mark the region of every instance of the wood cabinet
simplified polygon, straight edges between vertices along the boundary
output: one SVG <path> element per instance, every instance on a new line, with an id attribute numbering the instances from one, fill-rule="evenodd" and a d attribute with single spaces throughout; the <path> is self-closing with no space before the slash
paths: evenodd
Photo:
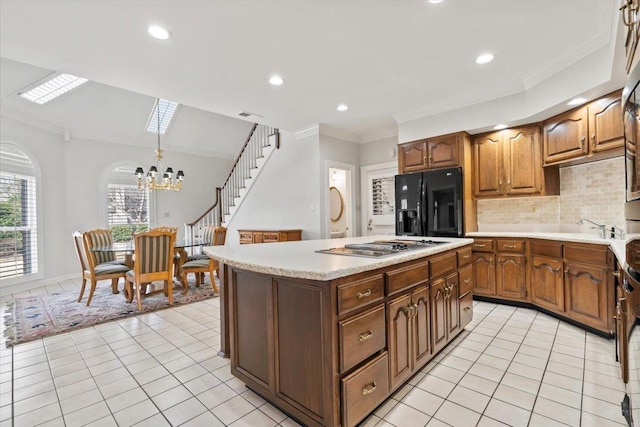
<path id="1" fill-rule="evenodd" d="M 224 265 L 223 270 L 229 272 L 229 296 L 231 372 L 264 398 L 308 426 L 352 427 L 359 423 L 452 340 L 472 318 L 471 289 L 472 285 L 471 248 L 466 246 L 411 261 L 327 281 L 292 278 L 248 271 Z M 461 303 L 467 309 L 461 315 Z M 461 289 L 466 291 L 462 299 Z"/>
<path id="2" fill-rule="evenodd" d="M 559 173 L 557 169 L 550 169 L 546 174 L 543 170 L 540 126 L 536 124 L 531 126 L 508 129 L 476 136 L 473 145 L 474 194 L 476 198 L 527 195 L 540 195 L 559 194 Z"/>
<path id="3" fill-rule="evenodd" d="M 507 300 L 531 304 L 576 322 L 605 334 L 613 334 L 613 255 L 606 245 L 542 240 L 536 239 L 475 239 L 473 246 L 474 280 L 474 295 L 500 300 Z"/>
<path id="4" fill-rule="evenodd" d="M 398 165 L 399 173 L 404 173 L 449 167 L 463 166 L 464 140 L 468 138 L 468 134 L 459 131 L 458 133 L 443 135 L 401 144 L 398 147 Z"/>
<path id="5" fill-rule="evenodd" d="M 238 231 L 240 244 L 270 243 L 288 241 L 297 241 L 301 240 L 301 229 L 264 230 L 252 230 L 242 229 Z"/>
<path id="6" fill-rule="evenodd" d="M 583 106 L 550 118 L 544 122 L 544 164 L 548 165 L 576 159 L 602 152 L 622 147 L 624 143 L 624 133 L 622 117 L 621 91 L 617 91 Z"/>

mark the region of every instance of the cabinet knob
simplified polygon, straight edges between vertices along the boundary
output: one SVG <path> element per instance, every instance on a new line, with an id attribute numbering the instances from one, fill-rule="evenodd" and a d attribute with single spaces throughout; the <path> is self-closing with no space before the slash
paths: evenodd
<path id="1" fill-rule="evenodd" d="M 470 279 L 465 279 L 464 282 L 466 284 L 468 284 L 470 281 Z"/>
<path id="2" fill-rule="evenodd" d="M 372 292 L 370 288 L 363 292 L 359 292 L 356 294 L 357 298 L 361 299 L 364 298 L 371 296 Z"/>
<path id="3" fill-rule="evenodd" d="M 470 257 L 470 255 L 468 254 L 466 254 L 461 258 L 465 259 L 469 259 Z"/>
<path id="4" fill-rule="evenodd" d="M 586 136 L 583 135 L 580 140 L 581 142 L 585 142 L 586 140 Z"/>
<path id="5" fill-rule="evenodd" d="M 377 387 L 377 385 L 375 381 L 374 381 L 362 389 L 362 395 L 367 395 L 375 391 Z"/>
<path id="6" fill-rule="evenodd" d="M 373 337 L 373 331 L 370 330 L 366 333 L 360 334 L 358 338 L 359 342 L 367 341 Z"/>
<path id="7" fill-rule="evenodd" d="M 470 310 L 470 307 L 466 307 L 462 310 L 464 311 L 465 311 L 465 312 Z"/>

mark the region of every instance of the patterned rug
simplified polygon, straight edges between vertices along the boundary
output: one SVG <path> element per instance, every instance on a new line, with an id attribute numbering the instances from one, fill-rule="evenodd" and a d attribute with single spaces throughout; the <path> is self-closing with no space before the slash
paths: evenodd
<path id="1" fill-rule="evenodd" d="M 142 311 L 138 311 L 135 299 L 131 303 L 127 303 L 121 290 L 119 294 L 113 294 L 109 282 L 98 283 L 90 307 L 85 306 L 89 290 L 85 290 L 83 302 L 77 303 L 78 291 L 67 291 L 37 296 L 16 298 L 8 304 L 5 316 L 5 329 L 6 345 L 10 346 L 70 331 L 95 325 L 116 319 L 120 319 L 157 310 L 171 307 L 168 303 L 168 299 L 161 293 L 148 296 L 142 299 L 143 307 Z M 183 296 L 180 289 L 174 289 L 174 301 L 173 306 L 191 303 L 211 298 L 215 295 L 209 283 L 197 287 L 191 285 L 187 294 Z"/>

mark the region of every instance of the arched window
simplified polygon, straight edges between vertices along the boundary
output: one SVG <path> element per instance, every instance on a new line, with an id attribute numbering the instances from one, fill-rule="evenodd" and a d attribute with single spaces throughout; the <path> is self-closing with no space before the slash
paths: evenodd
<path id="1" fill-rule="evenodd" d="M 114 168 L 107 176 L 107 218 L 108 228 L 112 231 L 114 243 L 130 241 L 133 233 L 149 229 L 151 221 L 150 214 L 150 208 L 149 191 L 138 189 L 134 174 L 136 166 L 128 165 L 121 165 Z"/>
<path id="2" fill-rule="evenodd" d="M 3 142 L 0 147 L 0 279 L 8 279 L 21 277 L 38 273 L 38 225 L 36 169 L 28 155 L 17 145 Z"/>

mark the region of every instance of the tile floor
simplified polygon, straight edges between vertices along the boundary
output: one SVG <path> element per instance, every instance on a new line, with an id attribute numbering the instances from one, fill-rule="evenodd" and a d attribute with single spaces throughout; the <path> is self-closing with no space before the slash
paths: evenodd
<path id="1" fill-rule="evenodd" d="M 217 356 L 219 345 L 219 306 L 217 298 L 100 325 L 7 348 L 2 344 L 0 351 L 0 426 L 131 426 L 294 426 L 298 424 L 245 387 L 241 381 L 230 375 L 229 360 Z M 366 427 L 459 426 L 626 426 L 620 412 L 620 403 L 625 391 L 614 355 L 614 343 L 532 310 L 479 302 L 474 304 L 474 320 L 457 339 L 361 424 Z M 30 291 L 34 293 L 74 288 L 78 284 L 71 281 Z M 632 346 L 640 352 L 640 338 Z"/>

